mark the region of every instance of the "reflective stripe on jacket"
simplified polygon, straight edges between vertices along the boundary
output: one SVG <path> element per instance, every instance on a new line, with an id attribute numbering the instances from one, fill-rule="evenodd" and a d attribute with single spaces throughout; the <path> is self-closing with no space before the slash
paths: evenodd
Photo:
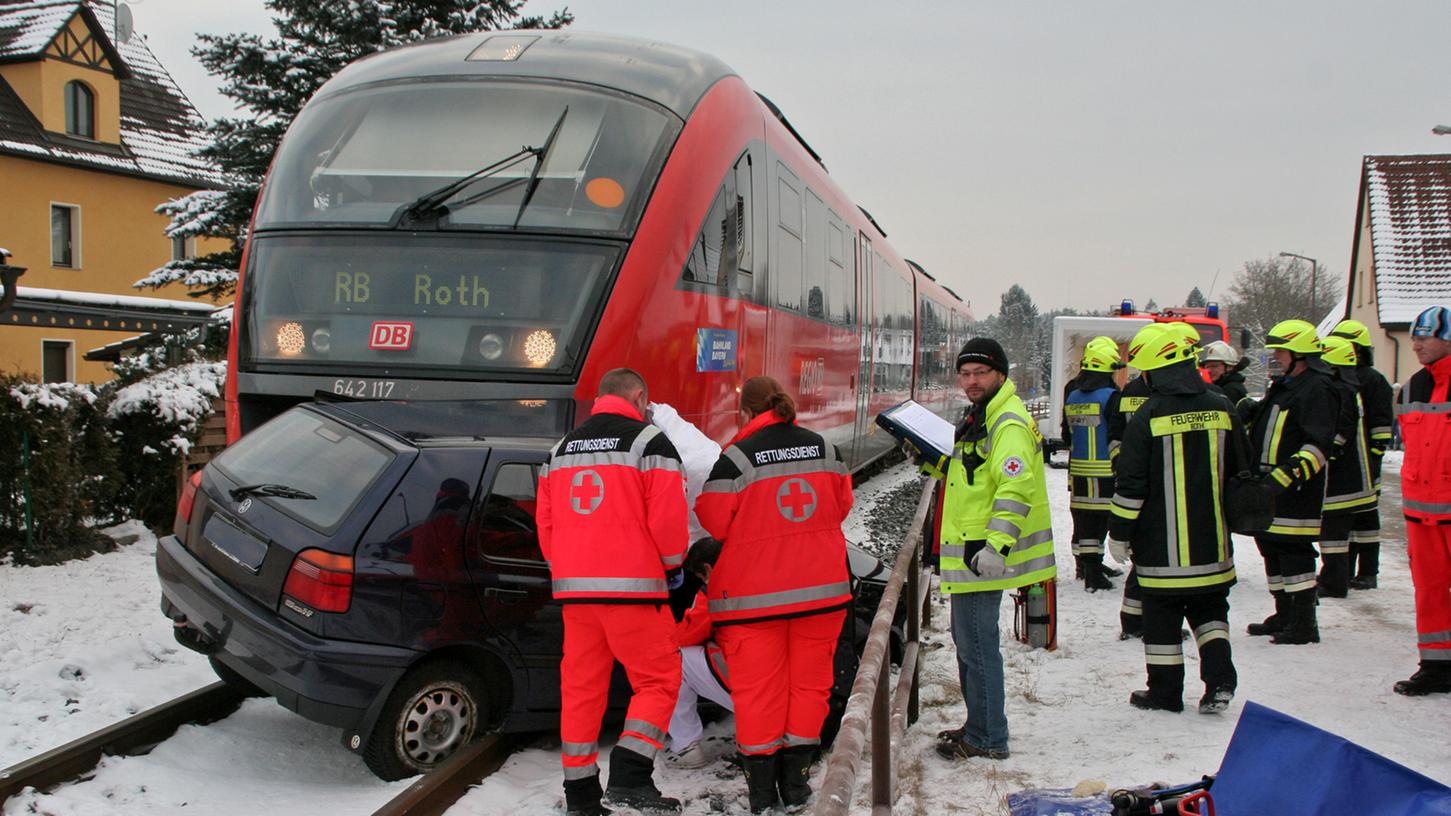
<path id="1" fill-rule="evenodd" d="M 553 597 L 561 601 L 659 603 L 668 598 L 665 572 L 681 567 L 689 534 L 682 465 L 677 451 L 662 431 L 645 423 L 631 404 L 616 395 L 597 398 L 591 417 L 557 444 L 540 472 L 536 515 L 541 551 L 551 567 Z"/>
<path id="2" fill-rule="evenodd" d="M 1451 392 L 1451 355 L 1434 362 L 1414 374 L 1402 388 L 1395 409 L 1400 425 L 1405 454 L 1401 474 L 1404 512 L 1407 518 L 1417 521 L 1440 522 L 1451 520 Z"/>
<path id="3" fill-rule="evenodd" d="M 1056 577 L 1049 502 L 1047 498 L 1041 438 L 1009 379 L 980 414 L 971 414 L 962 428 L 946 475 L 941 532 L 941 591 L 947 594 L 1017 588 Z M 969 569 L 970 560 L 981 546 L 990 546 L 1006 557 L 1007 573 L 999 579 L 984 579 Z M 980 431 L 967 426 L 981 418 Z"/>
<path id="4" fill-rule="evenodd" d="M 1266 534 L 1316 540 L 1320 534 L 1328 457 L 1333 445 L 1340 403 L 1326 366 L 1316 358 L 1300 375 L 1277 377 L 1257 409 L 1250 435 L 1250 455 L 1258 457 L 1258 472 L 1268 474 L 1280 465 L 1290 465 L 1293 455 L 1304 450 L 1318 464 L 1310 480 L 1295 482 L 1276 498 L 1273 518 Z"/>
<path id="5" fill-rule="evenodd" d="M 1124 416 L 1120 409 L 1120 395 L 1111 375 L 1105 372 L 1083 372 L 1076 378 L 1065 400 L 1063 425 L 1069 448 L 1069 466 L 1070 508 L 1108 513 L 1113 493 L 1113 461 L 1123 434 Z"/>
<path id="6" fill-rule="evenodd" d="M 1369 468 L 1370 455 L 1367 446 L 1359 381 L 1353 368 L 1340 368 L 1333 383 L 1340 395 L 1341 419 L 1338 424 L 1335 445 L 1338 454 L 1330 461 L 1323 511 L 1325 516 L 1352 514 L 1373 506 L 1377 500 L 1376 487 Z"/>
<path id="7" fill-rule="evenodd" d="M 841 526 L 852 504 L 851 476 L 837 449 L 817 434 L 766 412 L 753 419 L 721 454 L 696 502 L 695 511 L 702 526 L 723 545 L 708 582 L 709 611 L 716 626 L 819 613 L 843 607 L 851 600 L 845 540 Z"/>
<path id="8" fill-rule="evenodd" d="M 1226 476 L 1243 468 L 1234 437 L 1245 433 L 1235 411 L 1225 396 L 1208 391 L 1195 373 L 1185 365 L 1184 370 L 1166 374 L 1154 373 L 1154 393 L 1129 422 L 1117 462 L 1118 474 L 1110 537 L 1129 542 L 1139 584 L 1144 593 L 1188 593 L 1226 590 L 1236 579 L 1230 534 L 1222 506 Z M 1161 386 L 1156 379 L 1171 378 Z"/>

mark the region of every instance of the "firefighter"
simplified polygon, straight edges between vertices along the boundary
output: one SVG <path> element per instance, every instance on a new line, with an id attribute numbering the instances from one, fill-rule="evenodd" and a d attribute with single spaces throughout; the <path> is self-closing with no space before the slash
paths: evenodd
<path id="1" fill-rule="evenodd" d="M 940 590 L 951 598 L 951 620 L 963 697 L 970 716 L 963 726 L 938 733 L 937 753 L 947 759 L 982 757 L 995 760 L 1009 757 L 1009 732 L 1005 710 L 1004 667 L 999 641 L 999 617 L 1003 591 L 1055 578 L 1054 549 L 1042 456 L 1042 439 L 1008 376 L 1008 359 L 998 341 L 978 337 L 965 344 L 957 358 L 958 383 L 971 404 L 957 429 L 954 450 L 946 465 L 941 526 Z"/>
<path id="2" fill-rule="evenodd" d="M 1412 348 L 1423 369 L 1415 373 L 1401 389 L 1395 407 L 1404 447 L 1401 481 L 1411 575 L 1414 583 L 1420 667 L 1409 679 L 1396 682 L 1394 692 L 1409 696 L 1451 692 L 1451 476 L 1451 390 L 1451 309 L 1440 306 L 1424 309 L 1412 326 Z"/>
<path id="3" fill-rule="evenodd" d="M 1120 641 L 1142 636 L 1142 598 L 1136 571 L 1131 563 L 1125 578 L 1120 611 Z M 1132 420 L 1133 415 L 1149 398 L 1150 390 L 1147 378 L 1141 374 L 1125 384 L 1121 394 L 1120 407 L 1125 425 Z"/>
<path id="4" fill-rule="evenodd" d="M 1070 384 L 1063 411 L 1062 438 L 1069 451 L 1070 510 L 1073 520 L 1072 549 L 1079 575 L 1089 592 L 1114 588 L 1103 563 L 1103 540 L 1106 534 L 1113 490 L 1113 458 L 1116 454 L 1123 430 L 1123 416 L 1119 409 L 1120 394 L 1112 373 L 1122 367 L 1117 344 L 1108 337 L 1095 337 L 1084 349 L 1079 374 Z"/>
<path id="5" fill-rule="evenodd" d="M 1332 370 L 1341 409 L 1328 470 L 1320 544 L 1322 567 L 1317 582 L 1317 594 L 1321 597 L 1345 598 L 1349 588 L 1350 537 L 1353 520 L 1376 504 L 1376 494 L 1369 467 L 1369 455 L 1364 428 L 1355 346 L 1348 339 L 1331 335 L 1324 340 L 1321 358 Z"/>
<path id="6" fill-rule="evenodd" d="M 540 472 L 536 514 L 540 547 L 550 565 L 554 598 L 563 604 L 564 646 L 560 669 L 562 758 L 567 813 L 592 815 L 611 812 L 601 804 L 597 741 L 616 659 L 624 666 L 632 691 L 623 731 L 610 756 L 610 781 L 603 800 L 612 805 L 667 813 L 679 811 L 679 800 L 662 796 L 653 781 L 654 758 L 662 748 L 680 684 L 680 657 L 671 637 L 676 625 L 668 606 L 668 581 L 680 571 L 688 539 L 687 510 L 680 457 L 664 433 L 644 420 L 649 399 L 644 378 L 630 369 L 615 369 L 602 376 L 590 418 L 558 442 Z"/>
<path id="7" fill-rule="evenodd" d="M 1382 460 L 1391 442 L 1394 419 L 1394 391 L 1384 375 L 1374 367 L 1373 347 L 1368 328 L 1359 321 L 1347 319 L 1340 322 L 1330 334 L 1348 339 L 1356 346 L 1357 361 L 1355 372 L 1359 381 L 1370 473 L 1376 492 L 1377 502 L 1353 516 L 1351 521 L 1349 570 L 1352 574 L 1349 583 L 1350 588 L 1360 590 L 1376 588 L 1378 579 L 1380 543 L 1380 523 L 1379 502 Z"/>
<path id="8" fill-rule="evenodd" d="M 1271 349 L 1282 374 L 1277 376 L 1256 410 L 1251 431 L 1251 453 L 1258 457 L 1258 471 L 1275 500 L 1274 516 L 1268 529 L 1255 538 L 1265 562 L 1267 582 L 1277 610 L 1262 622 L 1249 624 L 1247 632 L 1254 636 L 1269 635 L 1275 644 L 1302 644 L 1320 641 L 1316 613 L 1316 552 L 1312 543 L 1320 537 L 1328 453 L 1332 448 L 1340 402 L 1325 364 L 1319 358 L 1320 346 L 1312 324 L 1294 319 L 1278 323 L 1269 330 L 1264 347 Z"/>
<path id="9" fill-rule="evenodd" d="M 1112 558 L 1125 562 L 1132 558 L 1142 591 L 1144 643 L 1148 689 L 1131 692 L 1129 702 L 1137 708 L 1183 711 L 1184 662 L 1180 625 L 1186 618 L 1195 635 L 1205 690 L 1199 704 L 1200 713 L 1219 713 L 1227 708 L 1237 685 L 1228 636 L 1228 592 L 1236 580 L 1231 540 L 1222 503 L 1226 474 L 1240 471 L 1243 428 L 1228 399 L 1211 391 L 1198 373 L 1192 346 L 1157 323 L 1142 328 L 1129 345 L 1129 364 L 1146 373 L 1152 394 L 1127 426 L 1119 454 L 1109 542 Z"/>
<path id="10" fill-rule="evenodd" d="M 1249 364 L 1249 358 L 1241 355 L 1229 344 L 1223 341 L 1216 340 L 1205 345 L 1199 355 L 1200 366 L 1208 375 L 1212 384 L 1218 387 L 1236 409 L 1241 416 L 1245 415 L 1249 397 L 1242 372 Z"/>
<path id="11" fill-rule="evenodd" d="M 797 425 L 794 401 L 771 377 L 752 377 L 741 388 L 741 410 L 745 425 L 719 457 L 696 503 L 696 515 L 705 529 L 723 545 L 708 584 L 708 611 L 728 667 L 736 720 L 736 738 L 753 813 L 766 812 L 780 800 L 791 813 L 804 808 L 811 794 L 808 771 L 818 749 L 834 677 L 834 653 L 851 594 L 842 524 L 853 502 L 850 473 L 838 450 L 818 434 Z"/>

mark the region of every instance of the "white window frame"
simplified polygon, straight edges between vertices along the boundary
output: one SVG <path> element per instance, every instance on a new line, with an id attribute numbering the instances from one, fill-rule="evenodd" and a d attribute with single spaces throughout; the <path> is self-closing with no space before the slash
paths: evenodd
<path id="1" fill-rule="evenodd" d="M 67 338 L 42 338 L 41 340 L 41 363 L 39 375 L 42 382 L 47 382 L 45 368 L 45 351 L 47 343 L 65 344 L 66 348 L 64 379 L 60 382 L 75 382 L 76 371 L 75 358 L 75 340 Z"/>
<path id="2" fill-rule="evenodd" d="M 61 207 L 71 210 L 71 244 L 72 258 L 70 264 L 60 264 L 54 256 L 54 244 L 51 245 L 51 266 L 55 268 L 79 270 L 82 266 L 81 238 L 82 234 L 82 209 L 80 205 L 61 201 L 51 201 L 47 213 L 47 226 L 51 225 L 54 208 Z"/>

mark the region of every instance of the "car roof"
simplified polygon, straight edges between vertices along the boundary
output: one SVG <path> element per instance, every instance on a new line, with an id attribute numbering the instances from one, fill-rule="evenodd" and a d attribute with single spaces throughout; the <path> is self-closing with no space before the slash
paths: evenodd
<path id="1" fill-rule="evenodd" d="M 376 435 L 383 434 L 417 447 L 467 446 L 508 447 L 529 450 L 547 450 L 567 431 L 566 401 L 460 400 L 456 401 L 370 401 L 315 403 L 308 407 L 340 421 Z"/>

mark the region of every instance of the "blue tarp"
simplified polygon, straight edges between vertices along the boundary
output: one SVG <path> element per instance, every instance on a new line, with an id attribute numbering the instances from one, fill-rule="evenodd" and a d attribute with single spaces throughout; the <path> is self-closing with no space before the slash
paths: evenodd
<path id="1" fill-rule="evenodd" d="M 1008 795 L 1007 800 L 1011 816 L 1112 816 L 1113 808 L 1106 793 L 1088 797 L 1075 797 L 1069 789 L 1023 790 Z"/>
<path id="2" fill-rule="evenodd" d="M 1249 816 L 1257 813 L 1284 816 L 1386 815 L 1451 816 L 1451 788 L 1340 737 L 1253 702 L 1247 702 L 1211 790 L 1218 816 Z"/>

